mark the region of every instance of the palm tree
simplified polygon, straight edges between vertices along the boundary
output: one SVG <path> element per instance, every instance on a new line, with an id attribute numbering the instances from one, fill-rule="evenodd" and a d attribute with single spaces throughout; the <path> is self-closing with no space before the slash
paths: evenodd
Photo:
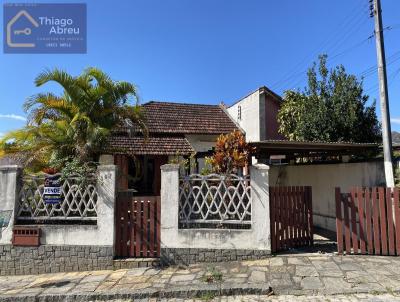
<path id="1" fill-rule="evenodd" d="M 90 161 L 99 152 L 107 137 L 115 127 L 125 125 L 127 120 L 137 124 L 145 136 L 147 136 L 147 128 L 139 104 L 137 89 L 133 84 L 121 81 L 114 81 L 102 71 L 96 68 L 87 68 L 80 76 L 74 77 L 59 69 L 47 70 L 40 74 L 35 80 L 36 86 L 41 86 L 49 82 L 57 82 L 63 89 L 63 93 L 60 97 L 52 93 L 42 93 L 35 95 L 27 100 L 24 105 L 25 111 L 29 113 L 27 127 L 8 133 L 2 140 L 0 145 L 6 153 L 25 153 L 34 161 L 47 163 L 51 160 L 64 158 L 68 156 L 75 156 L 82 162 Z"/>

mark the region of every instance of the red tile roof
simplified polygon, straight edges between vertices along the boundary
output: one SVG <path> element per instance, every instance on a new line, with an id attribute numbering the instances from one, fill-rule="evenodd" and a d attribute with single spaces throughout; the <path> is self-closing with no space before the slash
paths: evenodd
<path id="1" fill-rule="evenodd" d="M 109 138 L 107 146 L 104 150 L 113 154 L 137 154 L 160 155 L 191 154 L 194 150 L 188 141 L 184 136 L 186 134 L 203 134 L 207 135 L 227 133 L 237 129 L 236 125 L 219 105 L 211 105 L 189 104 L 152 101 L 142 105 L 149 133 L 149 137 L 146 143 L 142 136 L 136 137 L 140 130 L 137 126 L 129 127 L 122 127 L 114 130 L 113 135 Z"/>
<path id="2" fill-rule="evenodd" d="M 106 151 L 113 154 L 150 155 L 174 155 L 179 154 L 186 155 L 190 154 L 194 152 L 194 150 L 185 137 L 149 137 L 146 142 L 143 137 L 111 136 L 108 140 Z"/>
<path id="3" fill-rule="evenodd" d="M 170 133 L 193 134 L 215 134 L 228 133 L 238 128 L 235 124 L 219 105 L 211 105 L 189 104 L 152 101 L 143 105 L 143 109 L 146 119 L 146 123 L 150 133 Z"/>

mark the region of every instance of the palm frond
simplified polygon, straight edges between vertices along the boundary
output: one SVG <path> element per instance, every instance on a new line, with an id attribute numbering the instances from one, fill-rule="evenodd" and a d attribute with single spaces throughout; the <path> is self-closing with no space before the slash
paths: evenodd
<path id="1" fill-rule="evenodd" d="M 66 72 L 62 70 L 56 68 L 52 70 L 47 69 L 38 75 L 35 80 L 35 83 L 38 87 L 49 82 L 55 82 L 62 86 L 66 93 L 73 99 L 79 100 L 83 98 L 83 93 L 80 87 L 76 83 L 76 79 Z"/>

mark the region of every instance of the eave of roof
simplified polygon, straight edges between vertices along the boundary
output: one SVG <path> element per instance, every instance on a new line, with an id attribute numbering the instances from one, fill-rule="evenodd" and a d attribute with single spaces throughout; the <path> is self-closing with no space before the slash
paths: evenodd
<path id="1" fill-rule="evenodd" d="M 143 155 L 188 155 L 194 152 L 193 148 L 185 137 L 149 137 L 146 139 L 142 137 L 111 136 L 108 140 L 104 152 L 114 154 Z"/>
<path id="2" fill-rule="evenodd" d="M 370 150 L 374 150 L 379 148 L 379 144 L 371 143 L 363 143 L 341 142 L 322 142 L 300 141 L 272 140 L 264 140 L 266 141 L 254 142 L 250 144 L 256 148 L 258 154 L 265 153 L 270 154 L 277 154 L 284 155 L 282 154 L 311 153 L 316 153 L 323 152 L 340 154 L 355 153 L 364 152 Z"/>
<path id="3" fill-rule="evenodd" d="M 259 92 L 260 94 L 263 92 L 264 92 L 272 96 L 274 100 L 275 100 L 280 103 L 282 102 L 282 97 L 277 94 L 270 89 L 265 86 L 262 86 L 252 91 L 246 95 L 237 100 L 228 106 L 226 107 L 229 108 L 235 105 L 244 99 L 256 92 Z"/>

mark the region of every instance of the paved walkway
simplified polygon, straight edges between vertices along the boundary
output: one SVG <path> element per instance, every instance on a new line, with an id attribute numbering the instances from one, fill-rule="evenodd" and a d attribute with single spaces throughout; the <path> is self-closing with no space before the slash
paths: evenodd
<path id="1" fill-rule="evenodd" d="M 372 294 L 385 293 L 391 297 L 400 292 L 400 257 L 346 256 L 320 255 L 316 256 L 299 256 L 292 255 L 272 257 L 264 260 L 195 265 L 187 267 L 172 267 L 161 270 L 157 268 L 142 268 L 126 270 L 82 272 L 49 274 L 33 276 L 0 276 L 0 301 L 61 301 L 68 298 L 69 301 L 79 301 L 123 299 L 131 298 L 136 299 L 152 297 L 179 298 L 201 297 L 207 300 L 219 295 L 267 294 L 271 287 L 276 295 L 326 295 L 368 293 Z M 281 301 L 279 297 L 274 297 L 272 301 Z"/>

